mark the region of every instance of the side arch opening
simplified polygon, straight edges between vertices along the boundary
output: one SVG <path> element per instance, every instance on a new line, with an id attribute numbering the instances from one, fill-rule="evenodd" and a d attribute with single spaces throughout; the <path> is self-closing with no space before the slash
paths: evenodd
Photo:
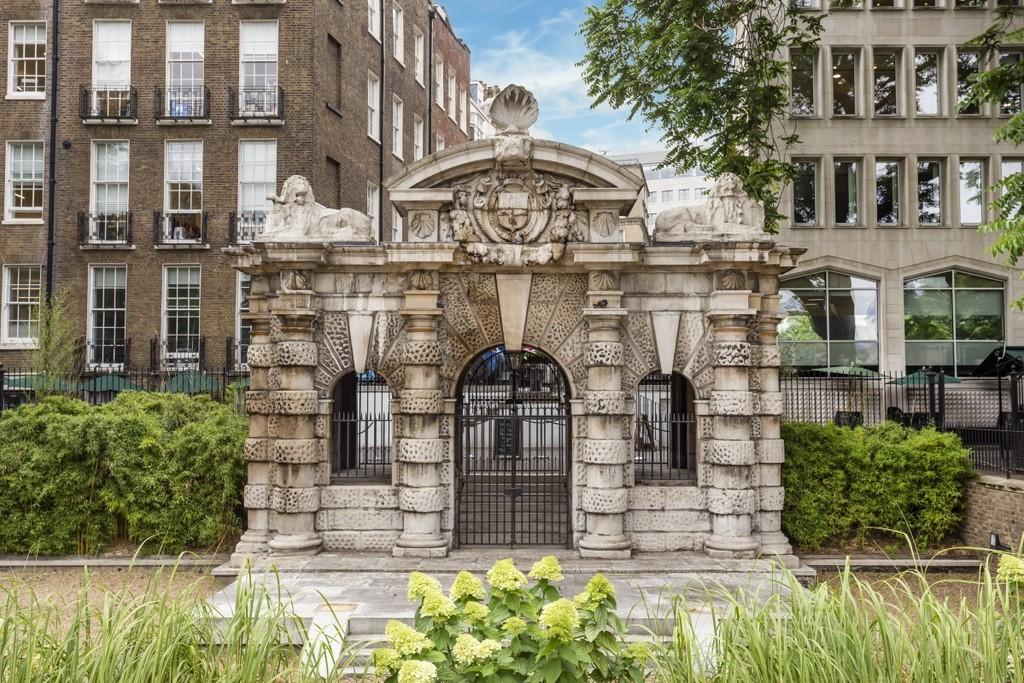
<path id="1" fill-rule="evenodd" d="M 331 392 L 332 402 L 330 442 L 331 456 L 331 483 L 340 483 L 362 480 L 390 481 L 392 464 L 392 441 L 391 390 L 384 378 L 370 369 L 362 373 L 349 372 L 338 379 Z"/>
<path id="2" fill-rule="evenodd" d="M 660 372 L 652 372 L 642 379 L 637 386 L 635 405 L 634 448 L 635 481 L 696 480 L 696 460 L 697 438 L 695 407 L 695 390 L 691 382 L 680 373 L 664 374 Z"/>

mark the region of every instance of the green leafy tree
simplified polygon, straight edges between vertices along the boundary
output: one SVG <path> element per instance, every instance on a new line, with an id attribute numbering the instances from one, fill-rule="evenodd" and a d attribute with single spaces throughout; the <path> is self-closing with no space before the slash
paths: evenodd
<path id="1" fill-rule="evenodd" d="M 38 334 L 36 348 L 30 352 L 29 361 L 34 373 L 33 387 L 39 396 L 68 391 L 77 376 L 79 353 L 77 342 L 79 336 L 70 311 L 69 292 L 66 288 L 62 288 L 43 301 L 39 308 Z"/>
<path id="2" fill-rule="evenodd" d="M 713 178 L 729 171 L 740 176 L 747 192 L 766 204 L 766 229 L 774 233 L 782 216 L 777 210 L 781 187 L 795 178 L 795 167 L 786 160 L 786 150 L 800 141 L 786 120 L 790 95 L 788 48 L 806 56 L 819 44 L 824 13 L 792 10 L 789 3 L 776 0 L 607 0 L 602 7 L 589 7 L 581 30 L 588 47 L 583 61 L 584 77 L 596 105 L 606 103 L 616 108 L 628 107 L 630 118 L 638 115 L 662 128 L 668 151 L 664 164 L 678 168 L 702 167 Z M 841 0 L 831 6 L 848 5 L 853 0 Z"/>
<path id="3" fill-rule="evenodd" d="M 1001 54 L 1006 46 L 1019 46 L 1024 40 L 1024 6 L 998 6 L 996 18 L 988 29 L 967 44 L 979 48 L 982 54 L 982 63 L 991 63 L 992 67 L 972 76 L 972 85 L 968 96 L 961 107 L 977 106 L 983 103 L 991 103 L 1011 117 L 995 131 L 994 140 L 1020 146 L 1024 141 L 1024 109 L 1021 105 L 1021 91 L 1024 86 L 1024 64 L 1020 60 L 1002 59 Z M 1024 217 L 1021 213 L 1024 202 L 1024 173 L 1014 173 L 1001 178 L 989 191 L 998 195 L 992 203 L 996 215 L 978 229 L 983 233 L 996 234 L 996 239 L 991 248 L 993 255 L 1003 255 L 1008 266 L 1016 265 L 1024 251 Z M 1018 308 L 1024 308 L 1024 299 L 1014 302 Z"/>

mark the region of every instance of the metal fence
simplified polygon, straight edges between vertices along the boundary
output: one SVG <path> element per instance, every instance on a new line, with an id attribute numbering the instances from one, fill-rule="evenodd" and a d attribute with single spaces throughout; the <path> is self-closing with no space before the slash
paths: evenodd
<path id="1" fill-rule="evenodd" d="M 650 374 L 640 382 L 637 388 L 634 435 L 634 471 L 636 481 L 678 480 L 695 480 L 696 464 L 696 418 L 692 411 L 692 401 L 687 401 L 685 381 L 680 375 Z"/>
<path id="2" fill-rule="evenodd" d="M 1010 476 L 1024 474 L 1024 377 L 1017 375 L 1001 378 L 962 381 L 936 372 L 919 372 L 908 374 L 892 373 L 851 376 L 787 376 L 780 379 L 785 420 L 793 421 L 836 424 L 842 426 L 871 426 L 890 420 L 914 428 L 933 426 L 940 430 L 956 433 L 970 451 L 973 466 L 980 471 L 996 472 Z"/>
<path id="3" fill-rule="evenodd" d="M 390 480 L 392 461 L 392 437 L 391 392 L 385 380 L 374 372 L 368 371 L 363 373 L 347 375 L 339 380 L 333 392 L 334 405 L 331 418 L 331 479 L 339 482 L 353 479 Z"/>

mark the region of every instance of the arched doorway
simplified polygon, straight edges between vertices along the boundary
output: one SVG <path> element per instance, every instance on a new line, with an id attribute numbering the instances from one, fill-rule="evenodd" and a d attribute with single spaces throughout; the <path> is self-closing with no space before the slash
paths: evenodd
<path id="1" fill-rule="evenodd" d="M 392 458 L 391 454 L 392 424 L 390 406 L 392 393 L 383 377 L 370 370 L 361 373 L 349 372 L 337 380 L 332 392 L 331 439 L 331 482 L 342 482 L 356 479 L 390 481 Z"/>
<path id="2" fill-rule="evenodd" d="M 553 359 L 539 350 L 527 349 L 519 353 L 508 353 L 501 346 L 480 353 L 465 369 L 458 385 L 456 417 L 456 539 L 458 546 L 477 545 L 550 545 L 571 546 L 570 405 L 567 379 Z"/>
<path id="3" fill-rule="evenodd" d="M 663 374 L 655 371 L 642 379 L 638 385 L 636 399 L 636 419 L 634 435 L 634 468 L 636 481 L 681 480 L 696 479 L 696 421 L 694 405 L 695 394 L 692 384 L 680 373 Z"/>

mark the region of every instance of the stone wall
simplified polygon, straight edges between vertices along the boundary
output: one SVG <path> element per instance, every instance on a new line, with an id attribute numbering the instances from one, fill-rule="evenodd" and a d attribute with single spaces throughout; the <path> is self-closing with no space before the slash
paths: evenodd
<path id="1" fill-rule="evenodd" d="M 995 476 L 982 476 L 968 484 L 963 528 L 963 542 L 968 546 L 989 547 L 989 532 L 997 532 L 1001 543 L 1016 549 L 1024 535 L 1024 480 L 1013 480 Z"/>
<path id="2" fill-rule="evenodd" d="M 385 553 L 390 552 L 402 530 L 402 517 L 399 508 L 398 487 L 387 485 L 352 486 L 325 486 L 321 492 L 320 508 L 316 517 L 316 528 L 323 541 L 323 549 L 330 551 L 372 551 Z"/>
<path id="3" fill-rule="evenodd" d="M 648 486 L 640 485 L 628 490 L 628 510 L 626 514 L 625 527 L 634 550 L 653 552 L 683 550 L 700 551 L 711 532 L 710 514 L 707 510 L 707 489 L 694 486 Z"/>

